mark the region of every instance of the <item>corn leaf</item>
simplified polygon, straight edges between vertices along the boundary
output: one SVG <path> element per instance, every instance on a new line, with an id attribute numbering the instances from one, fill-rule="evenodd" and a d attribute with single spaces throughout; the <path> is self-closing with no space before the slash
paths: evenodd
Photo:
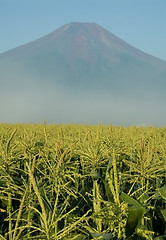
<path id="1" fill-rule="evenodd" d="M 166 185 L 162 187 L 157 189 L 157 190 L 162 198 L 165 200 L 166 200 Z"/>
<path id="2" fill-rule="evenodd" d="M 126 236 L 128 237 L 132 236 L 137 228 L 141 222 L 142 219 L 145 211 L 143 207 L 140 205 L 138 201 L 137 201 L 131 197 L 122 192 L 120 196 L 122 200 L 128 204 L 128 211 L 129 213 L 127 221 L 126 230 Z"/>
<path id="3" fill-rule="evenodd" d="M 162 210 L 161 211 L 161 212 L 166 223 L 166 209 Z"/>
<path id="4" fill-rule="evenodd" d="M 111 233 L 101 234 L 103 233 L 98 234 L 100 233 L 91 233 L 91 235 L 93 238 L 94 239 L 108 240 L 112 240 L 113 238 Z"/>

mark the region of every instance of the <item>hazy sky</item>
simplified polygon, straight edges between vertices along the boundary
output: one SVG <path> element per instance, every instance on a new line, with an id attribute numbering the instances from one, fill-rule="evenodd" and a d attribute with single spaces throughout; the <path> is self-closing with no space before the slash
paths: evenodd
<path id="1" fill-rule="evenodd" d="M 134 46 L 150 54 L 166 60 L 166 0 L 0 0 L 0 53 L 4 52 L 20 45 L 39 38 L 67 23 L 72 22 L 94 22 L 104 27 L 122 39 Z"/>

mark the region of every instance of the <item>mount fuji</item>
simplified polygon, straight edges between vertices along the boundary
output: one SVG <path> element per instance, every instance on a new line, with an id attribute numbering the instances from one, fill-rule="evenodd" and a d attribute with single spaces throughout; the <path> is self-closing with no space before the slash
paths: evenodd
<path id="1" fill-rule="evenodd" d="M 166 116 L 165 106 L 166 100 L 165 90 L 166 88 L 166 62 L 148 54 L 130 45 L 102 27 L 94 23 L 80 23 L 74 22 L 63 26 L 51 33 L 37 40 L 0 54 L 0 122 L 39 122 L 45 119 L 48 123 L 79 123 L 96 124 L 101 121 L 103 124 L 128 125 L 132 124 L 155 125 L 160 126 L 165 124 Z"/>

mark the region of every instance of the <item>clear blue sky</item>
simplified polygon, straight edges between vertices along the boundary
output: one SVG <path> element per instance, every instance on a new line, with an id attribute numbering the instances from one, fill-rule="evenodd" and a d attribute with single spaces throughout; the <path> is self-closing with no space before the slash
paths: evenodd
<path id="1" fill-rule="evenodd" d="M 4 52 L 15 47 L 39 38 L 67 23 L 76 21 L 81 22 L 95 22 L 100 25 L 101 25 L 122 39 L 134 46 L 146 52 L 163 59 L 166 60 L 166 0 L 0 0 L 0 53 Z"/>

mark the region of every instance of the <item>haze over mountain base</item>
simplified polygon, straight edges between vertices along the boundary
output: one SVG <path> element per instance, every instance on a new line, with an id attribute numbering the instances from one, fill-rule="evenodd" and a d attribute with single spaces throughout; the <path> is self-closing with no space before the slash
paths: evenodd
<path id="1" fill-rule="evenodd" d="M 61 123 L 98 124 L 98 123 L 118 125 L 153 125 L 160 126 L 165 125 L 165 105 L 162 99 L 157 99 L 152 96 L 148 96 L 140 99 L 136 96 L 124 96 L 112 94 L 107 94 L 105 95 L 101 92 L 91 92 L 85 91 L 81 94 L 76 92 L 70 92 L 65 89 L 44 87 L 39 89 L 34 85 L 33 91 L 30 89 L 22 89 L 14 91 L 8 91 L 8 93 L 1 93 L 1 98 L 5 99 L 5 102 L 0 101 L 1 117 L 1 121 L 15 123 L 20 122 L 27 123 L 32 122 L 37 123 L 45 120 L 49 123 Z M 163 102 L 163 105 L 158 105 L 158 101 Z"/>
<path id="2" fill-rule="evenodd" d="M 85 23 L 71 23 L 64 26 L 52 33 L 40 39 L 12 50 L 0 55 L 0 82 L 1 86 L 0 91 L 0 122 L 21 122 L 25 123 L 32 122 L 41 122 L 45 120 L 49 123 L 76 123 L 99 124 L 97 123 L 120 125 L 151 125 L 162 126 L 166 124 L 166 113 L 165 108 L 166 98 L 165 94 L 166 84 L 166 62 L 142 52 L 126 43 L 98 25 Z"/>

